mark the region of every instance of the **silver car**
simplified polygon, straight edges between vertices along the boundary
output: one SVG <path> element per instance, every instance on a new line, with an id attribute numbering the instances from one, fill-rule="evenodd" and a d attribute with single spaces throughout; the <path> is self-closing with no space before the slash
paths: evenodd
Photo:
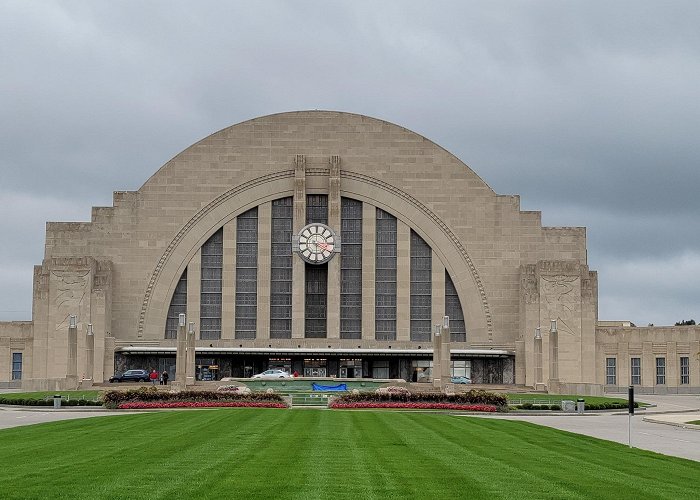
<path id="1" fill-rule="evenodd" d="M 252 376 L 251 379 L 265 379 L 286 378 L 291 378 L 291 375 L 287 372 L 281 369 L 269 369 L 263 372 Z"/>

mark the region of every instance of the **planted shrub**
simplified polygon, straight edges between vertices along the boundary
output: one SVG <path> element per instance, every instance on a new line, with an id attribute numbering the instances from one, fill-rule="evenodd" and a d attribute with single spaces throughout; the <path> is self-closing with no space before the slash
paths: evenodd
<path id="1" fill-rule="evenodd" d="M 385 407 L 424 408 L 427 404 L 434 408 L 440 408 L 440 405 L 456 405 L 461 408 L 454 407 L 445 409 L 464 409 L 461 407 L 478 405 L 487 406 L 499 411 L 507 411 L 508 403 L 506 396 L 482 390 L 471 390 L 461 394 L 449 395 L 441 393 L 412 393 L 401 386 L 398 390 L 380 390 L 373 392 L 362 392 L 345 394 L 334 399 L 331 404 L 331 408 L 368 407 Z M 393 403 L 400 403 L 400 406 Z M 370 404 L 375 406 L 366 406 Z"/>
<path id="2" fill-rule="evenodd" d="M 106 392 L 103 399 L 107 408 L 123 408 L 125 404 L 130 404 L 130 408 L 135 408 L 131 403 L 155 403 L 147 407 L 166 407 L 163 403 L 188 403 L 179 406 L 201 407 L 211 403 L 222 402 L 233 403 L 225 406 L 245 406 L 245 403 L 276 403 L 286 407 L 284 400 L 280 395 L 272 393 L 245 393 L 241 391 L 188 391 L 170 392 L 160 391 L 154 387 L 133 389 L 126 391 L 110 391 Z"/>

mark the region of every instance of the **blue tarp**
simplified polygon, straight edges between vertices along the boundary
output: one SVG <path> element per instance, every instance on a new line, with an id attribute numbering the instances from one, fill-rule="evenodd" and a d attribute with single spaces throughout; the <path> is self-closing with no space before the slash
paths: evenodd
<path id="1" fill-rule="evenodd" d="M 347 391 L 347 385 L 344 383 L 338 384 L 333 386 L 317 384 L 318 383 L 312 383 L 312 389 L 315 391 Z"/>

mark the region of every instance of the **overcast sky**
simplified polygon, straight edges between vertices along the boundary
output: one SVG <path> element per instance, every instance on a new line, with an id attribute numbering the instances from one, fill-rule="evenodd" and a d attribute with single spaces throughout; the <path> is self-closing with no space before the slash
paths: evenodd
<path id="1" fill-rule="evenodd" d="M 522 210 L 540 210 L 545 226 L 587 226 L 589 267 L 599 272 L 599 319 L 661 325 L 689 318 L 700 320 L 700 113 L 700 2 L 424 1 L 250 1 L 55 1 L 34 2 L 3 0 L 0 9 L 0 320 L 31 320 L 32 266 L 42 262 L 46 221 L 87 221 L 92 206 L 110 206 L 114 190 L 136 190 L 164 163 L 191 144 L 226 126 L 269 113 L 307 109 L 328 109 L 364 114 L 402 125 L 433 140 L 463 160 L 499 194 L 520 194 Z"/>

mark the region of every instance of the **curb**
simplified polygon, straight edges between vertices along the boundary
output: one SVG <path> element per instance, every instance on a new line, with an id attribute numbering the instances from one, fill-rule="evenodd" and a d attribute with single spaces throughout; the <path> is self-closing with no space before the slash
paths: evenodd
<path id="1" fill-rule="evenodd" d="M 50 406 L 40 406 L 18 405 L 0 405 L 0 411 L 23 411 L 46 412 L 109 412 L 113 410 L 99 406 L 89 406 L 63 407 L 56 409 Z"/>
<path id="2" fill-rule="evenodd" d="M 644 417 L 643 421 L 651 423 L 661 424 L 678 427 L 691 430 L 700 431 L 700 425 L 678 422 L 673 422 L 664 420 L 648 418 Z"/>

